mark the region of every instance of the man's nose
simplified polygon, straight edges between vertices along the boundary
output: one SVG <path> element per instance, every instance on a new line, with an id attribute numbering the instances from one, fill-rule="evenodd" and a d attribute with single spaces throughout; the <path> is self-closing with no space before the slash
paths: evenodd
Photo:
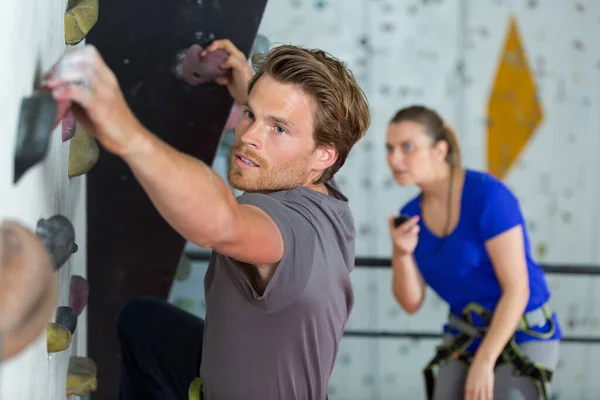
<path id="1" fill-rule="evenodd" d="M 245 144 L 252 147 L 258 149 L 262 147 L 263 136 L 264 134 L 259 124 L 255 121 L 247 127 L 244 132 L 242 132 L 240 136 L 240 140 Z"/>

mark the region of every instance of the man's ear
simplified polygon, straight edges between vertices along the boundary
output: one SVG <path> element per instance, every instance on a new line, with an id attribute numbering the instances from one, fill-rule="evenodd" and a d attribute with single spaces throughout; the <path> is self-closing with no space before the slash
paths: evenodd
<path id="1" fill-rule="evenodd" d="M 319 146 L 316 150 L 316 158 L 315 160 L 318 164 L 318 169 L 323 170 L 327 169 L 335 163 L 338 157 L 338 153 L 336 147 L 332 144 L 323 145 Z"/>

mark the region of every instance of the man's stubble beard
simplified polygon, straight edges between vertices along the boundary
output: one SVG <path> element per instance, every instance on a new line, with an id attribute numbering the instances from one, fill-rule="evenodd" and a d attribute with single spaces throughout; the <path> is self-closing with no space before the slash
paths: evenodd
<path id="1" fill-rule="evenodd" d="M 305 185 L 307 182 L 309 174 L 306 167 L 308 161 L 308 157 L 300 159 L 293 163 L 280 166 L 274 168 L 270 166 L 263 160 L 260 162 L 258 169 L 248 170 L 243 170 L 236 165 L 236 158 L 233 154 L 239 151 L 248 154 L 249 158 L 253 155 L 247 151 L 243 151 L 239 148 L 233 148 L 230 154 L 228 174 L 228 180 L 231 186 L 238 190 L 249 193 L 258 192 L 272 192 L 293 189 Z M 258 157 L 251 157 L 255 159 Z"/>

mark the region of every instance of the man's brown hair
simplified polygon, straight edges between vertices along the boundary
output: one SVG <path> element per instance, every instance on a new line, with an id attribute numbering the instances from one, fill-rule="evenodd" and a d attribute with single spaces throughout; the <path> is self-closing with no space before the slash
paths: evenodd
<path id="1" fill-rule="evenodd" d="M 294 85 L 312 97 L 316 104 L 314 139 L 316 147 L 333 144 L 337 150 L 338 157 L 334 164 L 325 170 L 315 184 L 324 183 L 331 179 L 344 164 L 354 144 L 364 136 L 370 124 L 370 114 L 368 102 L 364 93 L 357 83 L 353 74 L 345 64 L 324 51 L 316 49 L 307 49 L 290 45 L 281 45 L 270 50 L 266 55 L 256 54 L 252 61 L 256 73 L 249 83 L 248 94 L 261 76 L 266 75 L 281 83 Z"/>

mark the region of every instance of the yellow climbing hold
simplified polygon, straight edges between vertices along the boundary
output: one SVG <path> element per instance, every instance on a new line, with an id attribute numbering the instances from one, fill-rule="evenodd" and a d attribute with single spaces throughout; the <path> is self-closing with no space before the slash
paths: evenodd
<path id="1" fill-rule="evenodd" d="M 534 133 L 543 117 L 541 105 L 538 99 L 533 74 L 529 67 L 519 34 L 516 20 L 513 15 L 510 19 L 509 29 L 502 55 L 500 59 L 492 94 L 489 100 L 488 109 L 488 126 L 487 137 L 488 171 L 502 180 Z"/>
<path id="2" fill-rule="evenodd" d="M 73 395 L 76 396 L 84 396 L 97 389 L 97 368 L 95 362 L 90 358 L 75 356 L 71 356 L 69 362 L 66 387 L 66 392 L 67 396 Z"/>
<path id="3" fill-rule="evenodd" d="M 85 131 L 81 124 L 77 123 L 75 135 L 73 137 L 70 141 L 70 147 L 68 169 L 68 175 L 70 178 L 82 175 L 91 170 L 96 163 L 99 157 L 99 148 L 95 139 L 92 135 Z"/>
<path id="4" fill-rule="evenodd" d="M 203 396 L 202 392 L 203 384 L 201 378 L 197 377 L 192 382 L 189 387 L 188 392 L 188 400 L 202 400 Z"/>
<path id="5" fill-rule="evenodd" d="M 74 45 L 82 41 L 97 22 L 99 11 L 99 0 L 69 0 L 68 3 L 67 9 L 64 16 L 64 23 L 65 43 L 69 45 Z"/>
<path id="6" fill-rule="evenodd" d="M 72 335 L 68 328 L 62 325 L 57 323 L 52 322 L 48 324 L 46 332 L 47 345 L 47 349 L 48 353 L 53 353 L 60 352 L 65 350 L 71 345 L 72 341 Z"/>

